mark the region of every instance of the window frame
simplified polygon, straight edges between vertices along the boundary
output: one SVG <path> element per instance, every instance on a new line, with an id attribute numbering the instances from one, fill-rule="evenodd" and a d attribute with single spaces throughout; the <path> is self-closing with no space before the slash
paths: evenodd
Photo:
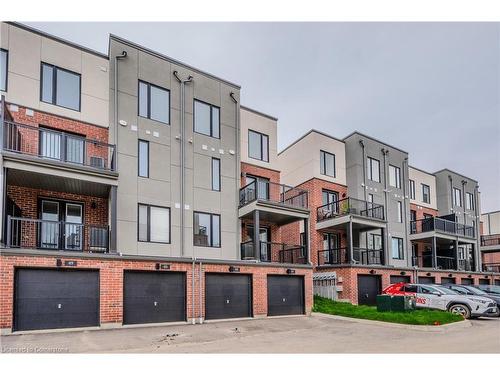
<path id="1" fill-rule="evenodd" d="M 369 172 L 370 172 L 367 177 L 370 180 L 379 183 L 381 182 L 380 169 L 380 160 L 367 156 L 367 168 L 369 164 Z M 376 161 L 378 164 L 378 175 L 377 180 L 374 180 L 373 177 L 373 161 Z"/>
<path id="2" fill-rule="evenodd" d="M 400 260 L 404 260 L 404 249 L 403 238 L 399 237 L 391 237 L 391 258 L 393 259 Z M 394 254 L 394 240 L 397 240 L 398 244 L 398 257 L 395 257 Z"/>
<path id="3" fill-rule="evenodd" d="M 422 203 L 430 204 L 431 202 L 430 190 L 430 186 L 426 184 L 421 183 L 422 191 Z M 427 202 L 425 199 L 425 195 L 424 193 L 426 187 L 428 190 L 428 195 L 427 193 L 428 198 Z"/>
<path id="4" fill-rule="evenodd" d="M 193 132 L 199 134 L 217 139 L 221 139 L 221 124 L 220 107 L 201 100 L 194 98 L 193 101 Z M 198 102 L 209 106 L 210 110 L 210 134 L 203 133 L 196 131 L 196 112 L 195 108 L 196 106 L 196 102 Z M 217 108 L 219 110 L 219 114 L 218 118 L 219 120 L 217 125 L 219 130 L 218 134 L 220 135 L 217 137 L 212 134 L 214 134 L 213 129 L 214 129 L 213 125 L 213 108 Z"/>
<path id="5" fill-rule="evenodd" d="M 453 194 L 453 205 L 458 207 L 462 207 L 462 191 L 459 189 L 455 187 L 452 188 Z M 457 204 L 456 200 L 457 196 L 457 192 L 458 192 L 459 201 L 458 203 L 460 204 Z"/>
<path id="6" fill-rule="evenodd" d="M 39 98 L 41 102 L 57 106 L 63 108 L 79 112 L 81 112 L 81 103 L 82 89 L 81 74 L 49 63 L 46 63 L 42 61 L 40 67 L 40 94 Z M 78 109 L 73 108 L 58 104 L 57 103 L 57 71 L 59 70 L 78 76 L 79 87 L 79 94 Z M 44 85 L 43 69 L 44 65 L 52 68 L 52 101 L 50 102 L 43 100 L 43 83 Z"/>
<path id="7" fill-rule="evenodd" d="M 221 159 L 219 158 L 212 157 L 211 160 L 211 187 L 212 191 L 215 191 L 220 192 L 221 190 Z M 218 174 L 217 172 L 218 180 L 218 189 L 215 189 L 214 186 L 214 161 L 217 160 L 218 162 Z"/>
<path id="8" fill-rule="evenodd" d="M 475 208 L 474 196 L 472 193 L 466 192 L 465 207 L 468 210 L 474 210 Z"/>
<path id="9" fill-rule="evenodd" d="M 415 180 L 409 179 L 409 187 L 410 199 L 416 200 L 416 191 Z"/>
<path id="10" fill-rule="evenodd" d="M 248 129 L 248 157 L 251 159 L 258 160 L 264 162 L 269 163 L 269 135 L 264 133 L 253 130 L 252 129 Z M 258 135 L 260 139 L 260 158 L 256 158 L 250 155 L 250 133 L 254 133 Z M 265 160 L 264 157 L 264 136 L 266 139 L 267 158 Z"/>
<path id="11" fill-rule="evenodd" d="M 396 202 L 397 208 L 397 215 L 398 223 L 402 223 L 403 221 L 403 205 L 402 201 L 397 200 Z"/>
<path id="12" fill-rule="evenodd" d="M 5 53 L 6 57 L 5 72 L 5 86 L 3 90 L 2 89 L 0 86 L 0 91 L 8 92 L 8 77 L 9 59 L 9 50 L 8 50 L 1 48 L 0 47 L 0 51 Z"/>
<path id="13" fill-rule="evenodd" d="M 219 214 L 212 213 L 200 211 L 193 211 L 193 246 L 198 247 L 204 247 L 221 248 L 222 239 L 221 236 L 221 226 L 222 228 L 221 219 L 221 215 Z M 195 226 L 194 224 L 195 220 L 195 216 L 196 214 L 200 214 L 209 215 L 210 217 L 210 234 L 211 244 L 209 245 L 196 245 L 194 240 L 195 230 Z M 213 219 L 214 215 L 219 217 L 219 245 L 217 246 L 213 246 L 213 236 L 214 230 Z"/>
<path id="14" fill-rule="evenodd" d="M 171 244 L 171 211 L 170 207 L 161 206 L 144 203 L 138 203 L 137 208 L 137 242 L 147 243 L 168 244 Z M 158 241 L 151 241 L 151 207 L 157 208 L 164 209 L 168 210 L 169 223 L 168 228 L 168 242 Z M 146 225 L 147 235 L 147 240 L 140 240 L 140 233 L 139 229 L 140 223 L 140 206 L 145 206 L 147 209 L 147 221 Z"/>
<path id="15" fill-rule="evenodd" d="M 171 91 L 167 88 L 139 79 L 138 78 L 137 91 L 137 116 L 143 118 L 149 119 L 149 120 L 158 122 L 163 124 L 170 125 L 171 119 Z M 151 118 L 151 87 L 155 87 L 157 89 L 165 91 L 168 93 L 168 117 L 167 122 L 160 120 Z M 147 116 L 140 115 L 140 88 L 141 82 L 147 86 L 147 98 L 146 96 L 147 104 Z"/>
<path id="16" fill-rule="evenodd" d="M 150 176 L 150 142 L 146 140 L 140 139 L 138 139 L 138 177 L 145 178 L 149 178 Z M 147 153 L 146 157 L 147 163 L 147 174 L 145 177 L 140 174 L 141 150 L 140 146 L 142 142 L 143 143 L 147 144 Z"/>
<path id="17" fill-rule="evenodd" d="M 336 178 L 336 158 L 335 154 L 329 152 L 324 150 L 320 150 L 320 174 L 323 175 L 331 177 Z M 333 175 L 327 173 L 327 168 L 326 157 L 327 155 L 333 157 Z M 323 168 L 323 173 L 322 171 Z"/>
<path id="18" fill-rule="evenodd" d="M 399 189 L 401 188 L 401 168 L 393 165 L 389 165 L 389 186 Z M 395 185 L 392 185 L 391 182 L 391 174 L 392 176 L 391 170 L 393 170 L 394 171 Z"/>

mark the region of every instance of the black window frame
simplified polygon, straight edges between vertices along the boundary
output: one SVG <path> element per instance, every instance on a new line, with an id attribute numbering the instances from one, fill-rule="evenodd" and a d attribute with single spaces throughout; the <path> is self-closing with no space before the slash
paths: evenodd
<path id="1" fill-rule="evenodd" d="M 212 157 L 211 160 L 211 187 L 212 191 L 215 191 L 220 192 L 221 190 L 221 159 L 219 158 Z M 218 162 L 218 170 L 217 174 L 218 178 L 218 189 L 214 188 L 214 161 L 217 160 Z"/>
<path id="2" fill-rule="evenodd" d="M 324 150 L 320 150 L 320 174 L 323 175 L 331 177 L 336 178 L 336 158 L 335 154 L 329 152 Z M 333 157 L 333 175 L 327 173 L 327 169 L 326 156 L 328 155 Z"/>
<path id="3" fill-rule="evenodd" d="M 150 243 L 167 244 L 171 244 L 171 235 L 172 237 L 171 229 L 172 225 L 171 216 L 171 208 L 164 206 L 153 205 L 145 203 L 138 203 L 137 208 L 137 242 Z M 169 222 L 168 228 L 169 234 L 168 242 L 158 241 L 151 241 L 151 207 L 164 209 L 168 210 Z M 139 232 L 140 220 L 140 206 L 144 206 L 147 207 L 147 222 L 146 226 L 147 228 L 147 240 L 141 240 L 139 235 L 140 231 Z"/>
<path id="4" fill-rule="evenodd" d="M 416 189 L 415 180 L 409 179 L 409 187 L 410 199 L 416 200 Z"/>
<path id="5" fill-rule="evenodd" d="M 452 190 L 453 193 L 452 200 L 453 205 L 459 207 L 463 207 L 463 201 L 462 192 L 459 188 L 453 187 Z M 456 198 L 456 192 L 458 192 L 460 198 L 458 203 L 457 205 Z"/>
<path id="6" fill-rule="evenodd" d="M 8 76 L 9 58 L 9 51 L 5 49 L 1 48 L 0 47 L 0 52 L 5 52 L 6 56 L 5 73 L 5 86 L 3 90 L 0 86 L 0 91 L 8 92 Z"/>
<path id="7" fill-rule="evenodd" d="M 432 203 L 431 202 L 430 190 L 430 186 L 426 184 L 421 183 L 422 191 L 422 202 L 428 204 Z M 428 192 L 427 195 L 428 199 L 426 202 L 425 197 L 425 192 L 424 194 L 425 189 L 426 187 Z"/>
<path id="8" fill-rule="evenodd" d="M 63 108 L 79 112 L 81 112 L 81 105 L 82 89 L 81 74 L 49 63 L 46 63 L 42 61 L 40 67 L 40 100 L 41 102 L 57 106 Z M 71 74 L 78 76 L 79 80 L 79 98 L 78 109 L 76 109 L 58 104 L 57 103 L 57 71 L 59 70 L 64 71 Z M 44 65 L 52 68 L 52 101 L 50 102 L 43 100 L 43 86 L 44 82 L 43 75 L 43 69 Z"/>
<path id="9" fill-rule="evenodd" d="M 475 208 L 474 196 L 472 193 L 468 192 L 466 192 L 465 203 L 465 209 L 470 210 L 474 210 Z M 470 201 L 469 199 L 470 196 Z M 470 206 L 469 204 L 470 202 Z"/>
<path id="10" fill-rule="evenodd" d="M 323 189 L 321 190 L 322 196 L 322 205 L 331 204 L 339 201 L 340 194 L 337 191 L 329 189 Z M 332 196 L 337 198 L 332 201 L 330 201 L 325 203 L 325 201 L 323 198 L 325 197 L 325 193 L 328 197 Z"/>
<path id="11" fill-rule="evenodd" d="M 163 124 L 170 125 L 171 119 L 171 91 L 168 89 L 152 83 L 139 79 L 137 87 L 137 113 L 138 117 L 149 119 L 149 120 L 158 122 Z M 156 119 L 151 118 L 151 87 L 154 87 L 160 90 L 166 91 L 168 94 L 168 118 L 166 122 Z M 141 82 L 147 86 L 147 116 L 140 115 L 140 88 Z"/>
<path id="12" fill-rule="evenodd" d="M 221 215 L 219 214 L 212 213 L 200 211 L 193 211 L 193 246 L 200 247 L 222 248 L 221 247 L 222 242 L 221 233 L 221 229 L 222 225 L 221 220 Z M 194 238 L 195 232 L 195 226 L 194 224 L 195 220 L 195 216 L 196 214 L 200 214 L 209 215 L 210 217 L 210 240 L 211 244 L 209 245 L 199 245 L 195 244 Z M 213 236 L 214 230 L 213 219 L 214 215 L 219 217 L 219 245 L 217 246 L 213 246 Z"/>
<path id="13" fill-rule="evenodd" d="M 366 177 L 370 180 L 379 183 L 381 182 L 380 167 L 380 160 L 369 156 L 367 156 L 367 165 L 369 165 L 370 166 L 369 171 L 370 169 L 370 174 Z M 373 177 L 373 169 L 372 164 L 373 166 L 373 161 L 376 161 L 378 164 L 378 175 L 377 180 L 374 180 Z"/>
<path id="14" fill-rule="evenodd" d="M 269 163 L 269 135 L 250 129 L 248 129 L 248 157 L 255 160 L 259 160 L 260 161 Z M 252 156 L 250 156 L 250 133 L 254 133 L 258 135 L 260 138 L 260 158 L 256 158 Z M 267 159 L 264 159 L 264 136 L 266 139 Z"/>
<path id="15" fill-rule="evenodd" d="M 145 178 L 149 178 L 150 176 L 150 142 L 146 140 L 140 139 L 138 139 L 138 177 Z M 147 175 L 143 177 L 140 173 L 141 150 L 140 147 L 141 143 L 143 143 L 147 144 L 147 156 L 146 154 L 147 160 Z"/>
<path id="16" fill-rule="evenodd" d="M 399 237 L 392 237 L 391 240 L 391 258 L 393 259 L 400 260 L 404 260 L 404 249 L 403 238 Z M 394 257 L 393 242 L 394 240 L 398 240 L 398 257 Z"/>
<path id="17" fill-rule="evenodd" d="M 397 223 L 402 223 L 404 218 L 403 217 L 403 202 L 398 200 L 397 199 L 396 203 L 398 219 Z"/>
<path id="18" fill-rule="evenodd" d="M 397 166 L 389 164 L 389 186 L 399 189 L 401 188 L 401 168 Z M 395 173 L 395 181 L 396 185 L 392 185 L 390 179 L 391 181 L 391 168 L 394 169 Z"/>
<path id="19" fill-rule="evenodd" d="M 217 139 L 221 139 L 221 121 L 220 123 L 221 118 L 221 114 L 220 107 L 201 100 L 194 98 L 193 101 L 193 132 L 199 134 Z M 196 102 L 198 102 L 209 106 L 210 108 L 210 134 L 203 133 L 196 131 L 196 121 L 195 116 L 196 118 L 196 112 L 195 108 L 196 106 Z M 214 134 L 213 129 L 214 129 L 213 118 L 213 108 L 217 108 L 219 110 L 219 114 L 218 118 L 219 120 L 218 127 L 219 131 L 218 132 L 219 136 L 217 137 L 212 134 Z"/>

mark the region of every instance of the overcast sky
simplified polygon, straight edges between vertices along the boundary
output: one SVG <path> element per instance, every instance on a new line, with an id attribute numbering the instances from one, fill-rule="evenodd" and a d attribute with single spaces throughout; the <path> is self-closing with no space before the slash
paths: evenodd
<path id="1" fill-rule="evenodd" d="M 500 210 L 500 23 L 450 23 L 446 24 L 412 23 L 239 23 L 28 23 L 32 26 L 97 50 L 107 53 L 109 33 L 113 33 L 238 84 L 242 86 L 242 104 L 278 117 L 278 148 L 283 148 L 312 127 L 340 138 L 357 130 L 410 152 L 410 165 L 432 172 L 446 167 L 478 180 L 482 194 L 482 212 Z"/>

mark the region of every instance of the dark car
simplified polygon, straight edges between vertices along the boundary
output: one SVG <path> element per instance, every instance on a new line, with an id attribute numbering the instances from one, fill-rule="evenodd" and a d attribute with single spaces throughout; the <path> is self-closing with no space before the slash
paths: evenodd
<path id="1" fill-rule="evenodd" d="M 494 293 L 485 291 L 475 286 L 450 284 L 443 285 L 443 287 L 450 289 L 460 294 L 472 296 L 482 296 L 487 297 L 495 301 L 499 310 L 494 316 L 500 317 L 500 293 Z"/>
<path id="2" fill-rule="evenodd" d="M 489 294 L 494 295 L 500 296 L 500 285 L 477 285 L 476 288 L 480 289 Z"/>

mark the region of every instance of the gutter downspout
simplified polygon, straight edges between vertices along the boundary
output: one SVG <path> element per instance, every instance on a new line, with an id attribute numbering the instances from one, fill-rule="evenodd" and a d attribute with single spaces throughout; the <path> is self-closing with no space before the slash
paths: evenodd
<path id="1" fill-rule="evenodd" d="M 199 324 L 203 324 L 203 313 L 202 294 L 203 287 L 202 268 L 202 261 L 199 261 Z"/>
<path id="2" fill-rule="evenodd" d="M 479 203 L 480 205 L 479 198 L 479 185 L 476 184 L 474 191 L 474 210 L 475 218 L 474 216 L 475 226 L 474 224 L 475 234 L 477 239 L 476 243 L 477 245 L 477 249 L 476 253 L 477 257 L 477 262 L 476 270 L 481 271 L 482 269 L 482 259 L 480 245 L 481 241 L 480 230 L 480 216 L 479 214 L 480 210 Z M 488 215 L 488 224 L 490 224 Z"/>
<path id="3" fill-rule="evenodd" d="M 191 320 L 193 325 L 197 324 L 196 323 L 195 318 L 195 298 L 194 300 L 195 294 L 195 268 L 196 258 L 193 257 L 192 260 L 192 286 L 191 284 L 192 292 L 192 315 Z"/>
<path id="4" fill-rule="evenodd" d="M 365 203 L 367 200 L 367 196 L 366 175 L 366 158 L 364 141 L 362 140 L 363 139 L 359 140 L 359 143 L 362 148 L 362 156 L 363 176 L 363 194 L 364 199 Z M 368 246 L 368 233 L 365 233 L 365 242 L 367 248 Z M 348 224 L 351 225 L 351 224 L 352 223 Z"/>
<path id="5" fill-rule="evenodd" d="M 114 141 L 115 145 L 115 160 L 114 164 L 115 170 L 117 170 L 118 158 L 118 128 L 119 123 L 118 116 L 118 61 L 127 57 L 127 51 L 122 51 L 121 55 L 115 56 L 114 61 L 114 115 L 115 137 Z"/>
<path id="6" fill-rule="evenodd" d="M 387 179 L 387 155 L 390 151 L 383 148 L 381 150 L 383 155 L 384 169 L 384 211 L 386 223 L 386 232 L 384 237 L 385 239 L 385 243 L 387 244 L 385 254 L 386 258 L 384 259 L 386 260 L 390 259 L 389 252 L 389 246 L 388 219 L 388 202 Z M 387 260 L 385 263 L 388 264 Z"/>
<path id="7" fill-rule="evenodd" d="M 233 91 L 229 94 L 231 98 L 235 104 L 235 129 L 236 127 L 235 147 L 236 185 L 236 201 L 237 205 L 236 210 L 236 217 L 239 217 L 239 194 L 241 182 L 240 169 L 239 145 L 240 139 L 240 120 L 239 115 L 238 102 Z M 240 221 L 239 219 L 236 222 L 236 232 L 237 244 L 240 244 L 241 248 Z M 241 252 L 237 245 L 237 259 L 241 258 Z"/>
<path id="8" fill-rule="evenodd" d="M 406 181 L 406 176 L 405 171 L 408 166 L 408 158 L 405 158 L 403 162 L 403 168 L 402 172 L 403 176 L 402 175 L 403 193 L 404 215 L 404 221 L 405 230 L 404 228 L 405 238 L 405 246 L 407 257 L 406 256 L 408 266 L 412 266 L 409 262 L 411 256 L 408 256 L 408 254 L 411 254 L 408 245 L 409 241 L 408 240 L 408 230 L 409 228 L 407 218 L 407 210 Z"/>

